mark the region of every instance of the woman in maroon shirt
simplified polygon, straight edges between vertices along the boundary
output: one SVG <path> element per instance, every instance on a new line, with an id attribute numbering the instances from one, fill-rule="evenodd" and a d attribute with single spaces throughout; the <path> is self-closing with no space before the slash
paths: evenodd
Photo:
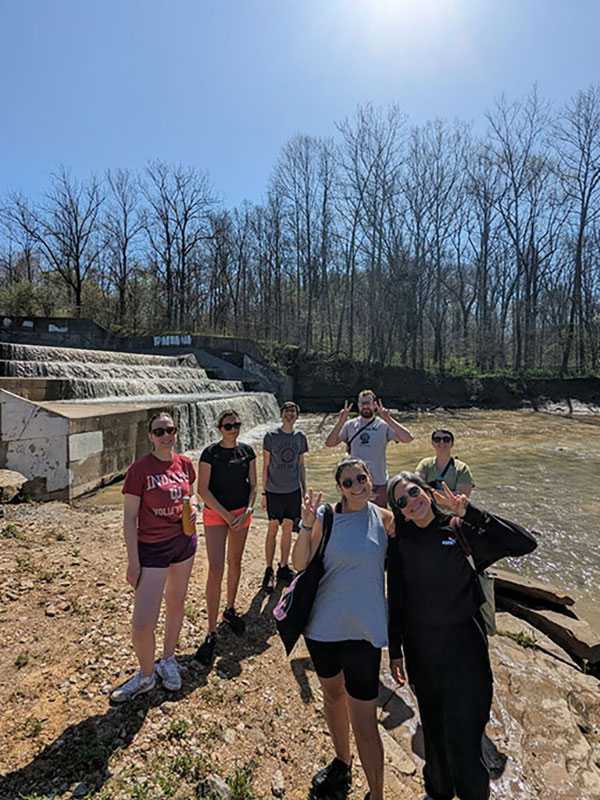
<path id="1" fill-rule="evenodd" d="M 132 464 L 127 473 L 124 486 L 124 534 L 128 558 L 126 578 L 135 591 L 135 598 L 132 629 L 132 640 L 139 663 L 139 670 L 132 678 L 112 692 L 111 700 L 119 704 L 154 688 L 156 673 L 162 680 L 164 688 L 176 692 L 181 686 L 181 680 L 174 654 L 183 618 L 185 599 L 196 550 L 196 535 L 188 536 L 183 531 L 182 519 L 183 499 L 189 496 L 194 520 L 196 513 L 196 503 L 193 490 L 196 475 L 191 459 L 173 451 L 178 433 L 172 417 L 168 412 L 159 412 L 150 419 L 148 437 L 153 446 L 153 451 Z M 165 626 L 162 658 L 155 667 L 155 631 L 163 596 L 166 602 Z"/>

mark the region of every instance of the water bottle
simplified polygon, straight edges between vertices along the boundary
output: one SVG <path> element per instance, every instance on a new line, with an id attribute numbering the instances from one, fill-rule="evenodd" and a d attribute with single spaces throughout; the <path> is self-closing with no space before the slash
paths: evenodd
<path id="1" fill-rule="evenodd" d="M 191 536 L 196 532 L 195 528 L 195 524 L 191 519 L 192 510 L 191 503 L 191 498 L 188 496 L 183 497 L 182 519 L 183 531 L 186 535 Z"/>

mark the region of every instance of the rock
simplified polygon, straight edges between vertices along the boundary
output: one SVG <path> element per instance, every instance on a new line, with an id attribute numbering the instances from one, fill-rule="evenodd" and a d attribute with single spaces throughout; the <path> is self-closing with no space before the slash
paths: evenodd
<path id="1" fill-rule="evenodd" d="M 494 698 L 488 736 L 500 755 L 509 757 L 502 772 L 493 783 L 494 797 L 517 797 L 521 800 L 536 800 L 546 797 L 556 800 L 589 800 L 599 797 L 600 775 L 597 763 L 600 758 L 600 699 L 597 679 L 536 648 L 524 648 L 509 638 L 496 636 L 490 638 L 490 650 L 494 676 Z"/>
<path id="2" fill-rule="evenodd" d="M 0 502 L 4 503 L 9 502 L 16 496 L 22 487 L 27 481 L 27 477 L 16 471 L 4 469 L 0 469 Z"/>
<path id="3" fill-rule="evenodd" d="M 534 598 L 555 604 L 570 606 L 574 605 L 574 599 L 556 587 L 551 584 L 525 577 L 521 575 L 504 570 L 493 568 L 490 572 L 494 575 L 496 592 L 501 594 L 507 591 L 512 593 Z"/>
<path id="4" fill-rule="evenodd" d="M 595 634 L 588 622 L 547 609 L 532 608 L 512 599 L 502 598 L 502 606 L 512 613 L 526 620 L 539 629 L 568 652 L 591 663 L 600 662 L 600 635 Z"/>
<path id="5" fill-rule="evenodd" d="M 282 771 L 278 769 L 272 776 L 271 785 L 271 792 L 273 796 L 278 797 L 283 797 L 285 793 L 285 784 L 284 777 Z"/>
<path id="6" fill-rule="evenodd" d="M 267 737 L 263 731 L 260 728 L 255 727 L 251 728 L 245 728 L 245 735 L 259 747 L 261 746 L 265 747 L 268 741 Z"/>
<path id="7" fill-rule="evenodd" d="M 45 615 L 49 617 L 53 617 L 56 616 L 57 610 L 55 606 L 51 603 L 48 603 L 45 608 Z"/>
<path id="8" fill-rule="evenodd" d="M 232 745 L 235 743 L 236 737 L 235 731 L 232 729 L 227 729 L 224 734 L 224 739 L 227 744 L 231 744 Z"/>
<path id="9" fill-rule="evenodd" d="M 416 765 L 412 759 L 398 743 L 395 739 L 384 731 L 382 731 L 382 736 L 385 756 L 385 760 L 398 771 L 404 775 L 411 775 L 415 773 L 416 769 Z"/>
<path id="10" fill-rule="evenodd" d="M 204 783 L 204 786 L 209 793 L 211 792 L 218 797 L 224 800 L 232 800 L 233 795 L 229 787 L 221 777 L 215 774 L 208 777 Z"/>
<path id="11" fill-rule="evenodd" d="M 88 789 L 85 783 L 81 782 L 76 785 L 71 794 L 72 797 L 75 798 L 85 797 L 88 793 Z"/>

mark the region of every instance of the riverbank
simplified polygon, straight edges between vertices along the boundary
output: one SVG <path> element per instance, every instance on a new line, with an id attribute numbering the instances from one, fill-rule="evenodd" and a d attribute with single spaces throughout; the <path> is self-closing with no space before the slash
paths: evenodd
<path id="1" fill-rule="evenodd" d="M 107 691 L 130 675 L 134 662 L 129 636 L 132 593 L 125 582 L 120 508 L 52 503 L 9 506 L 0 528 L 4 556 L 0 568 L 1 611 L 0 616 L 0 800 L 88 797 L 98 800 L 174 798 L 185 800 L 203 796 L 197 787 L 214 774 L 234 785 L 237 800 L 278 796 L 305 798 L 311 775 L 332 757 L 318 684 L 305 650 L 299 649 L 287 660 L 270 616 L 277 595 L 268 600 L 258 589 L 262 575 L 265 523 L 258 520 L 250 534 L 240 589 L 239 607 L 247 619 L 247 634 L 240 640 L 224 632 L 213 668 L 205 669 L 190 659 L 205 630 L 204 591 L 205 571 L 202 539 L 191 585 L 179 650 L 184 679 L 182 691 L 172 695 L 159 688 L 124 708 L 109 708 Z M 536 632 L 536 647 L 524 647 L 532 633 L 526 624 L 501 614 L 499 628 L 509 634 L 490 640 L 495 679 L 495 699 L 488 733 L 494 746 L 487 749 L 500 774 L 493 785 L 496 797 L 518 796 L 522 799 L 585 800 L 600 797 L 600 698 L 597 679 L 582 674 L 564 653 Z M 420 776 L 422 747 L 416 710 L 409 689 L 395 690 L 384 670 L 380 695 L 380 717 L 387 761 L 386 800 L 416 800 L 423 795 Z M 361 770 L 356 766 L 353 797 L 362 798 L 367 790 Z"/>
<path id="2" fill-rule="evenodd" d="M 513 376 L 452 376 L 401 367 L 382 367 L 353 360 L 305 353 L 297 348 L 284 348 L 278 355 L 278 367 L 293 378 L 295 399 L 306 412 L 332 412 L 338 410 L 346 399 L 353 399 L 365 387 L 371 388 L 384 399 L 387 406 L 401 409 L 472 408 L 513 410 L 527 407 L 542 410 L 553 404 L 565 405 L 567 412 L 574 410 L 568 403 L 575 401 L 597 413 L 600 409 L 600 377 L 546 378 L 533 378 Z"/>

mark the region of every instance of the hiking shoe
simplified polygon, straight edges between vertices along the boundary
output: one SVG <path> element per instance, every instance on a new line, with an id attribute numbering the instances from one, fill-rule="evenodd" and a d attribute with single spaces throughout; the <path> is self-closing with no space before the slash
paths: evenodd
<path id="1" fill-rule="evenodd" d="M 156 680 L 154 669 L 150 676 L 146 676 L 140 668 L 134 676 L 121 686 L 115 689 L 110 696 L 110 700 L 115 703 L 121 703 L 129 701 L 139 695 L 150 691 L 154 688 Z"/>
<path id="2" fill-rule="evenodd" d="M 205 665 L 211 664 L 213 659 L 217 640 L 217 635 L 215 631 L 211 631 L 206 637 L 203 643 L 198 648 L 193 659 Z"/>
<path id="3" fill-rule="evenodd" d="M 352 758 L 349 764 L 336 757 L 332 762 L 314 776 L 312 780 L 312 792 L 315 797 L 327 797 L 331 794 L 339 793 L 346 794 L 350 791 L 351 785 L 351 780 Z"/>
<path id="4" fill-rule="evenodd" d="M 161 659 L 156 667 L 156 672 L 161 679 L 164 688 L 170 691 L 178 691 L 181 687 L 181 678 L 176 660 L 174 655 L 172 655 L 167 659 Z"/>
<path id="5" fill-rule="evenodd" d="M 235 635 L 240 636 L 245 632 L 245 623 L 244 621 L 235 610 L 233 606 L 224 610 L 223 615 L 223 621 L 227 623 Z"/>
<path id="6" fill-rule="evenodd" d="M 277 581 L 281 581 L 289 584 L 294 579 L 295 575 L 294 571 L 287 564 L 283 566 L 278 565 L 277 574 Z"/>
<path id="7" fill-rule="evenodd" d="M 275 583 L 274 578 L 274 571 L 272 567 L 266 567 L 262 583 L 261 590 L 269 594 L 273 592 Z"/>

